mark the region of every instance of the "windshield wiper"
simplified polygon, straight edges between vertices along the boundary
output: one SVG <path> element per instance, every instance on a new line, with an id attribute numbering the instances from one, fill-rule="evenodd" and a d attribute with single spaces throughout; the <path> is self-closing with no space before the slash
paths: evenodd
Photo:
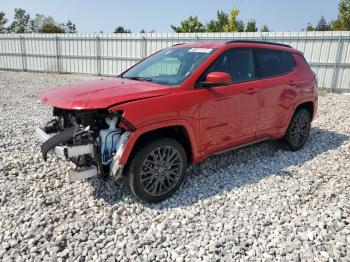
<path id="1" fill-rule="evenodd" d="M 152 82 L 153 80 L 152 78 L 144 77 L 139 77 L 133 76 L 135 77 L 124 77 L 122 78 L 133 80 L 141 81 L 145 81 Z"/>

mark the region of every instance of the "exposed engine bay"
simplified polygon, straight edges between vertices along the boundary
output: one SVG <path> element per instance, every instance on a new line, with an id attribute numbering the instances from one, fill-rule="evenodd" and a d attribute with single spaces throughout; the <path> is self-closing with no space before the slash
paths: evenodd
<path id="1" fill-rule="evenodd" d="M 37 128 L 36 132 L 39 139 L 42 143 L 41 150 L 44 160 L 47 160 L 47 153 L 52 152 L 58 157 L 64 160 L 68 160 L 75 163 L 77 170 L 71 173 L 68 179 L 73 181 L 94 176 L 98 174 L 104 177 L 111 175 L 120 178 L 123 167 L 118 163 L 130 134 L 135 129 L 129 122 L 122 117 L 122 112 L 119 111 L 112 113 L 105 110 L 67 110 L 54 108 L 53 113 L 54 119 L 50 121 L 42 128 Z"/>

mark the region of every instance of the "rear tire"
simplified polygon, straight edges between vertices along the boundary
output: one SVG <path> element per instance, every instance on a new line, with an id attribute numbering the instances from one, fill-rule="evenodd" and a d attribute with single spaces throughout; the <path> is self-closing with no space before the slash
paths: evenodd
<path id="1" fill-rule="evenodd" d="M 311 127 L 311 117 L 309 112 L 305 109 L 299 109 L 299 110 L 295 112 L 291 120 L 288 128 L 286 133 L 284 137 L 285 142 L 292 151 L 296 151 L 302 148 L 305 144 L 309 136 L 310 131 Z"/>
<path id="2" fill-rule="evenodd" d="M 187 165 L 187 156 L 185 151 L 181 144 L 174 139 L 162 138 L 149 143 L 144 146 L 134 154 L 128 168 L 125 180 L 126 185 L 131 193 L 138 199 L 145 202 L 153 203 L 160 202 L 166 199 L 176 192 L 183 182 L 185 177 Z"/>

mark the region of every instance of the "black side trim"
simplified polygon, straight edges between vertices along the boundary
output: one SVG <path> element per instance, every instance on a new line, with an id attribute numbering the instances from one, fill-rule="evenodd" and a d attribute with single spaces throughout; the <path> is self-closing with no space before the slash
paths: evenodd
<path id="1" fill-rule="evenodd" d="M 207 82 L 199 82 L 198 85 L 199 88 L 207 88 L 216 87 L 225 86 L 232 85 L 236 83 L 240 83 L 238 82 L 224 82 L 220 83 L 222 82 L 217 83 Z"/>
<path id="2" fill-rule="evenodd" d="M 171 46 L 171 47 L 187 44 L 184 42 L 182 43 L 178 43 Z"/>
<path id="3" fill-rule="evenodd" d="M 76 129 L 76 127 L 70 127 L 61 132 L 47 140 L 46 142 L 42 144 L 41 149 L 42 155 L 44 160 L 46 161 L 47 159 L 47 154 L 51 149 L 60 144 L 65 143 L 72 139 L 74 137 Z"/>
<path id="4" fill-rule="evenodd" d="M 265 41 L 252 40 L 248 40 L 238 39 L 239 40 L 235 40 L 227 41 L 226 44 L 237 43 L 247 43 L 258 44 L 262 44 L 278 46 L 292 48 L 290 45 L 278 43 Z"/>

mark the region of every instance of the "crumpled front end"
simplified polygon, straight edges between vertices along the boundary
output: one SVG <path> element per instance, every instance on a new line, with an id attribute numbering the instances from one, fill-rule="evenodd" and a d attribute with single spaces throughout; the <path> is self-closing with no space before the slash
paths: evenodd
<path id="1" fill-rule="evenodd" d="M 77 168 L 68 175 L 68 181 L 72 182 L 78 180 L 95 176 L 99 174 L 103 177 L 110 175 L 120 178 L 123 170 L 123 165 L 120 165 L 119 161 L 123 153 L 126 144 L 133 129 L 132 125 L 122 117 L 122 112 L 111 113 L 104 110 L 67 110 L 54 108 L 54 119 L 49 122 L 42 128 L 36 127 L 36 134 L 41 144 L 41 152 L 44 160 L 47 161 L 47 155 L 52 153 L 57 157 L 63 160 L 74 162 Z"/>

